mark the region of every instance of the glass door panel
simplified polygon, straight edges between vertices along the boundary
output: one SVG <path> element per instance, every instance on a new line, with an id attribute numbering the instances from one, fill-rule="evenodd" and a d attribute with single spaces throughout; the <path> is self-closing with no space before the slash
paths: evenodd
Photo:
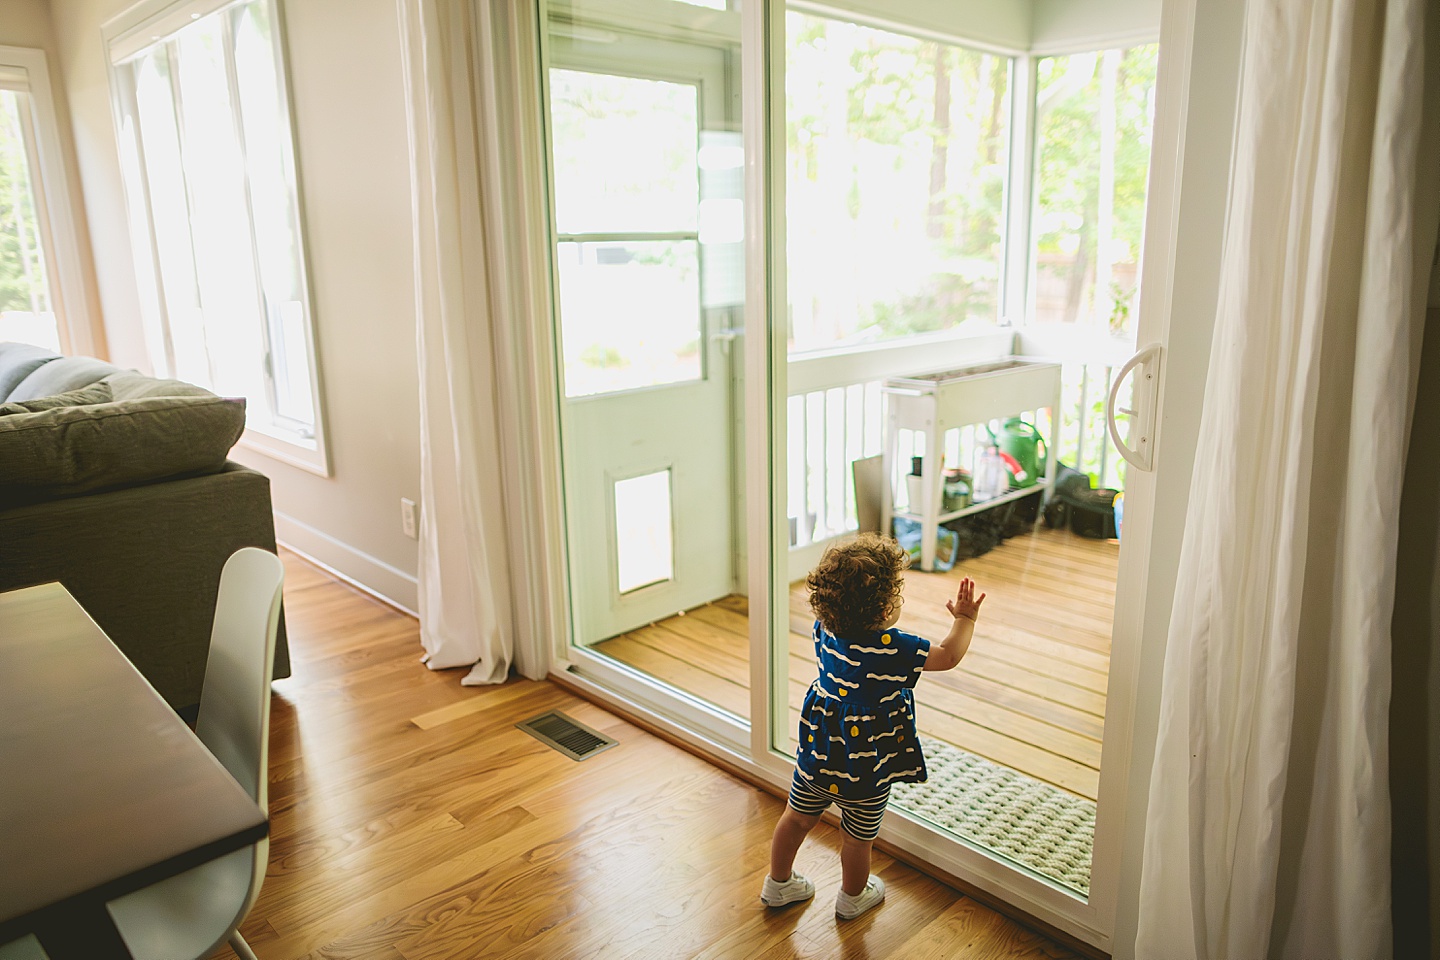
<path id="1" fill-rule="evenodd" d="M 1155 48 L 1042 61 L 1038 98 L 1015 115 L 1038 117 L 1035 241 L 1048 290 L 1062 260 L 1093 338 L 1017 357 L 1035 338 L 997 325 L 1025 310 L 1002 302 L 1006 262 L 1007 204 L 1026 193 L 1010 183 L 1012 59 L 811 12 L 786 15 L 786 268 L 790 323 L 784 501 L 788 516 L 789 632 L 776 640 L 788 712 L 772 730 L 775 750 L 794 756 L 805 694 L 816 677 L 812 611 L 804 578 L 828 548 L 868 529 L 893 535 L 912 556 L 897 627 L 939 643 L 953 623 L 945 605 L 966 576 L 987 594 L 971 649 L 957 669 L 920 676 L 915 719 L 930 769 L 927 782 L 895 785 L 890 806 L 959 845 L 979 849 L 1082 900 L 1088 898 L 1117 578 L 1122 556 L 1124 469 L 1101 420 L 1112 373 L 1130 352 L 1113 334 L 1125 333 L 1144 207 Z"/>
<path id="2" fill-rule="evenodd" d="M 736 341 L 744 326 L 743 142 L 739 120 L 739 13 L 665 0 L 573 0 L 546 3 L 547 115 L 551 156 L 558 365 L 562 377 L 561 429 L 574 662 L 578 668 L 617 685 L 640 683 L 740 723 L 749 718 L 749 635 L 740 490 L 741 352 Z"/>
<path id="3" fill-rule="evenodd" d="M 702 327 L 698 241 L 694 239 L 674 240 L 561 241 L 555 245 L 564 358 L 563 373 L 565 395 L 570 398 L 698 380 L 703 376 L 699 346 Z"/>

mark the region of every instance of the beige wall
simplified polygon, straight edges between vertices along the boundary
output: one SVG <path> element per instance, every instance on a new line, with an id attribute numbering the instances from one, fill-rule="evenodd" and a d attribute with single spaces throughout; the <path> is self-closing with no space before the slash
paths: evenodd
<path id="1" fill-rule="evenodd" d="M 0 44 L 43 49 L 50 58 L 54 56 L 53 34 L 47 0 L 0 0 Z"/>
<path id="2" fill-rule="evenodd" d="M 417 545 L 400 532 L 399 499 L 419 497 L 418 411 L 411 259 L 409 168 L 398 18 L 394 0 L 281 0 L 286 23 L 300 178 L 333 477 L 323 478 L 240 447 L 231 456 L 271 476 L 279 537 L 347 576 L 414 610 Z M 50 5 L 62 84 L 69 101 L 112 361 L 147 369 L 111 111 L 101 24 L 131 4 L 129 0 L 52 0 Z"/>

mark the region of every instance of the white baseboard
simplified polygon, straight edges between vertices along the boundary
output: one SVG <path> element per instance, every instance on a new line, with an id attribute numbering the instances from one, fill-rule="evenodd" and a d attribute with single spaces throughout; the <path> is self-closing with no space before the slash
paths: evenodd
<path id="1" fill-rule="evenodd" d="M 343 581 L 418 619 L 418 583 L 416 577 L 351 546 L 295 518 L 275 511 L 276 541 Z"/>

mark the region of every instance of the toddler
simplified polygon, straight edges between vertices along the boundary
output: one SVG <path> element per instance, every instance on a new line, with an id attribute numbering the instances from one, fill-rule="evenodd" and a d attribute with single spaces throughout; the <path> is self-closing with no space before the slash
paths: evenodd
<path id="1" fill-rule="evenodd" d="M 836 897 L 836 916 L 851 919 L 884 901 L 884 881 L 869 873 L 872 849 L 894 782 L 924 782 L 927 771 L 915 728 L 913 688 L 922 671 L 953 669 L 967 653 L 984 593 L 975 598 L 973 581 L 962 579 L 955 600 L 945 603 L 954 623 L 939 645 L 894 627 L 903 601 L 901 594 L 908 555 L 894 540 L 864 533 L 853 541 L 829 549 L 807 580 L 816 621 L 813 634 L 819 672 L 801 707 L 797 764 L 787 805 L 773 833 L 770 871 L 763 884 L 761 900 L 772 908 L 813 897 L 814 884 L 791 869 L 799 847 L 832 801 L 840 808 L 842 832 L 842 886 Z"/>

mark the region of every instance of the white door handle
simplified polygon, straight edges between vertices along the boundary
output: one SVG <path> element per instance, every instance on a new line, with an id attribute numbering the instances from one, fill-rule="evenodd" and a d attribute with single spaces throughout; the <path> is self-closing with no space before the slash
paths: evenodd
<path id="1" fill-rule="evenodd" d="M 1106 406 L 1106 423 L 1111 439 L 1121 456 L 1132 465 L 1146 471 L 1153 470 L 1154 427 L 1159 368 L 1162 346 L 1158 343 L 1153 343 L 1141 349 L 1122 366 L 1113 378 Z M 1132 391 L 1132 409 L 1117 408 L 1117 399 L 1123 380 L 1137 367 L 1141 368 Z M 1130 437 L 1133 447 L 1120 438 L 1115 418 L 1118 412 L 1131 416 Z"/>

